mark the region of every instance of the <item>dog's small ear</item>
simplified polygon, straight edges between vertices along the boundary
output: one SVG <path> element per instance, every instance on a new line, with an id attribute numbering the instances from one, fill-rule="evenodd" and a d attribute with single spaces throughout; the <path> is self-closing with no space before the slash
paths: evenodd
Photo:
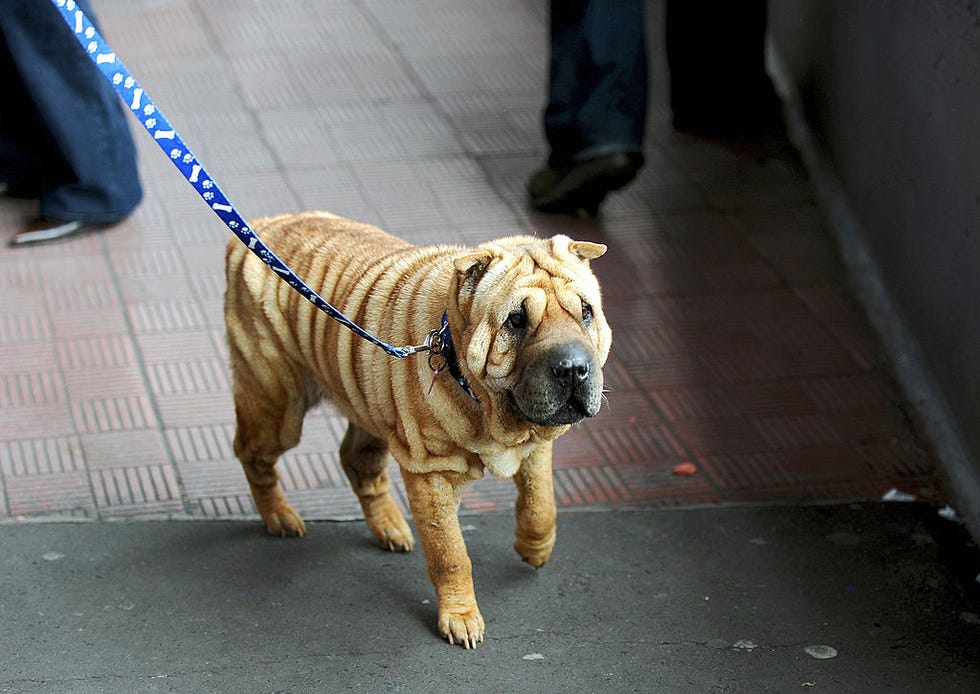
<path id="1" fill-rule="evenodd" d="M 454 265 L 459 277 L 460 285 L 461 289 L 467 289 L 473 291 L 486 272 L 493 257 L 492 253 L 488 251 L 478 251 L 459 257 L 454 260 Z"/>
<path id="2" fill-rule="evenodd" d="M 583 260 L 589 260 L 597 258 L 603 255 L 608 250 L 606 245 L 597 243 L 580 241 L 573 241 L 569 243 L 569 251 L 578 257 Z"/>

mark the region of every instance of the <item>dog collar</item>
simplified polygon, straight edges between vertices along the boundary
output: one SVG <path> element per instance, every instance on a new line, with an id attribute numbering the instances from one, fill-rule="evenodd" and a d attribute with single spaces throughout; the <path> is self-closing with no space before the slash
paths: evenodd
<path id="1" fill-rule="evenodd" d="M 447 370 L 464 392 L 475 401 L 480 401 L 461 372 L 453 343 L 451 337 L 451 333 L 448 322 L 448 313 L 443 313 L 440 329 L 431 331 L 426 341 L 429 353 L 428 363 L 433 372 L 433 379 L 429 391 L 442 371 Z"/>

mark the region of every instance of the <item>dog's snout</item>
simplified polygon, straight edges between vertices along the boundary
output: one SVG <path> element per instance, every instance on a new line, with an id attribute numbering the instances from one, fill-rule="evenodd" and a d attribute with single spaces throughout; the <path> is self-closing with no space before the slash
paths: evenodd
<path id="1" fill-rule="evenodd" d="M 534 423 L 549 426 L 570 425 L 597 414 L 601 405 L 603 383 L 601 367 L 595 360 L 589 345 L 576 342 L 570 342 L 554 346 L 535 359 L 524 372 L 521 382 L 511 393 L 514 406 L 525 418 Z"/>
<path id="2" fill-rule="evenodd" d="M 551 369 L 556 379 L 561 382 L 571 384 L 584 382 L 589 378 L 591 367 L 589 356 L 583 350 L 575 349 L 568 353 L 561 355 L 553 365 Z"/>

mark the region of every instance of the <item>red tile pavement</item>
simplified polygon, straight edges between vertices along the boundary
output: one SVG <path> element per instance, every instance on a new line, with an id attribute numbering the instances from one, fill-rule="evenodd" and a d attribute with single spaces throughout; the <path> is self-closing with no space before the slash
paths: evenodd
<path id="1" fill-rule="evenodd" d="M 103 0 L 97 4 L 110 42 L 231 197 L 250 217 L 317 207 L 380 225 L 415 242 L 477 242 L 509 233 L 564 233 L 609 244 L 609 254 L 596 262 L 616 343 L 607 367 L 608 403 L 598 418 L 576 428 L 556 445 L 556 489 L 561 505 L 618 507 L 743 503 L 795 503 L 877 499 L 892 486 L 934 500 L 942 496 L 932 455 L 913 428 L 866 321 L 848 295 L 845 274 L 821 221 L 799 161 L 784 143 L 728 143 L 678 135 L 669 126 L 659 3 L 649 3 L 654 93 L 646 166 L 633 186 L 609 199 L 599 221 L 544 216 L 527 211 L 522 185 L 546 154 L 539 125 L 547 60 L 545 4 L 506 0 L 490 11 L 478 0 L 224 3 L 213 0 Z M 0 518 L 230 517 L 254 514 L 244 477 L 232 453 L 233 418 L 221 315 L 225 230 L 142 132 L 136 132 L 148 198 L 133 217 L 105 234 L 40 248 L 0 250 Z M 283 483 L 295 505 L 309 518 L 357 516 L 360 512 L 337 463 L 337 447 L 345 424 L 325 407 L 309 415 L 303 441 L 281 463 Z M 493 511 L 512 506 L 514 493 L 508 481 L 480 480 L 464 493 L 464 511 Z M 35 212 L 31 201 L 0 199 L 0 231 L 6 238 Z M 696 465 L 692 477 L 672 473 L 680 462 Z"/>

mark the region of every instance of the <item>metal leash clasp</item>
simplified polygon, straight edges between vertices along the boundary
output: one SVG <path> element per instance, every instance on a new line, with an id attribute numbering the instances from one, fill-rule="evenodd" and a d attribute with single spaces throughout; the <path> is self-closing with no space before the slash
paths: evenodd
<path id="1" fill-rule="evenodd" d="M 402 348 L 405 354 L 417 354 L 421 352 L 428 352 L 428 365 L 433 374 L 428 390 L 427 395 L 431 393 L 437 379 L 442 372 L 448 369 L 453 375 L 459 386 L 475 401 L 479 403 L 479 399 L 465 379 L 458 371 L 458 365 L 456 365 L 451 333 L 448 323 L 448 313 L 443 313 L 441 327 L 429 331 L 422 345 L 408 346 Z"/>
<path id="2" fill-rule="evenodd" d="M 428 352 L 428 366 L 433 372 L 433 377 L 426 394 L 430 394 L 440 373 L 447 367 L 448 363 L 447 353 L 450 348 L 449 330 L 447 317 L 444 315 L 441 327 L 429 331 L 422 345 L 407 346 L 402 348 L 406 354 L 417 354 L 421 352 Z"/>
<path id="3" fill-rule="evenodd" d="M 446 326 L 444 325 L 438 329 L 435 329 L 429 332 L 425 341 L 425 345 L 428 352 L 428 363 L 429 367 L 433 372 L 433 376 L 427 394 L 430 394 L 440 373 L 445 369 L 448 363 L 446 352 L 448 345 L 446 338 Z"/>

